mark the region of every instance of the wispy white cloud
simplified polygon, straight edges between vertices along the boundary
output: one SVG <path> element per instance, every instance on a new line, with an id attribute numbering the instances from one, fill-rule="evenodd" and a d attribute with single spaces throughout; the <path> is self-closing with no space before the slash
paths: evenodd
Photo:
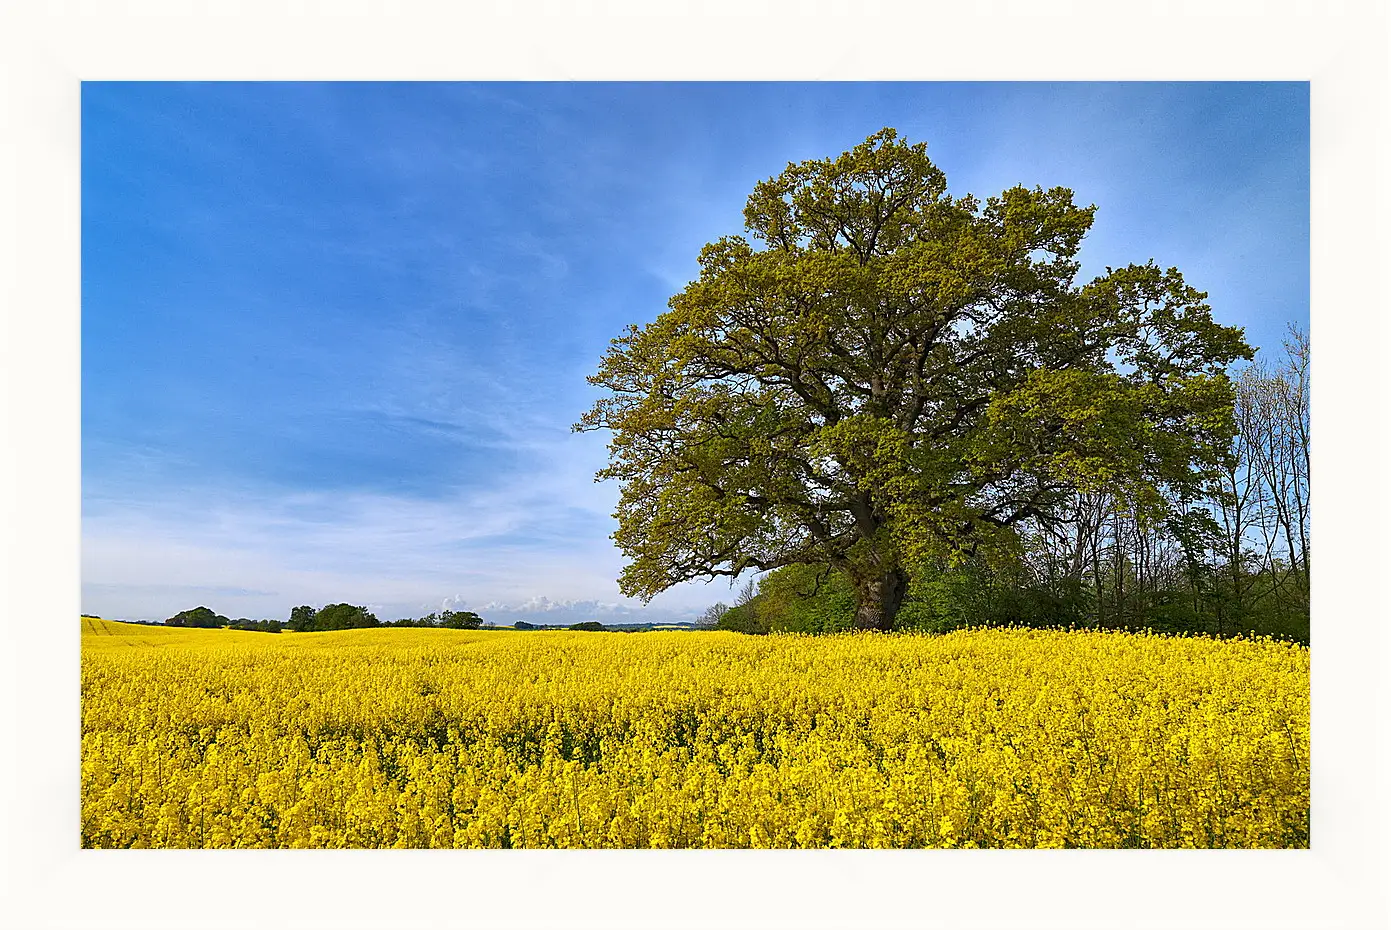
<path id="1" fill-rule="evenodd" d="M 236 608 L 207 604 L 225 613 L 279 617 L 295 604 L 343 601 L 368 604 L 388 616 L 417 615 L 448 606 L 506 613 L 513 618 L 561 610 L 567 615 L 613 612 L 669 616 L 696 611 L 712 599 L 700 585 L 662 595 L 652 608 L 622 597 L 615 586 L 623 557 L 607 538 L 617 489 L 591 480 L 604 455 L 599 437 L 579 435 L 548 444 L 533 437 L 523 442 L 532 460 L 527 470 L 439 498 L 428 499 L 372 493 L 284 492 L 227 487 L 145 490 L 135 497 L 88 499 L 83 530 L 84 607 L 94 612 L 115 611 L 156 620 L 193 605 L 189 598 L 236 597 Z"/>
<path id="2" fill-rule="evenodd" d="M 545 614 L 560 612 L 582 612 L 592 614 L 631 614 L 640 612 L 640 608 L 627 604 L 589 600 L 578 600 L 570 599 L 554 601 L 543 595 L 538 595 L 521 602 L 511 603 L 491 601 L 484 605 L 482 609 L 507 613 Z"/>

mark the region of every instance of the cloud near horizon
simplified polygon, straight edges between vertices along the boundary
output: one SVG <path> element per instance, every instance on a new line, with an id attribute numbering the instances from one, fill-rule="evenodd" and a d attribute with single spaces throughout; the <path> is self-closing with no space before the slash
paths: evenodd
<path id="1" fill-rule="evenodd" d="M 574 623 L 604 612 L 667 619 L 691 617 L 723 594 L 725 585 L 692 583 L 665 593 L 648 605 L 621 597 L 615 581 L 623 563 L 611 545 L 594 550 L 593 540 L 606 536 L 617 489 L 592 483 L 593 457 L 576 450 L 593 437 L 566 437 L 577 441 L 545 452 L 533 447 L 533 468 L 504 480 L 429 500 L 367 492 L 300 492 L 281 496 L 228 488 L 205 488 L 141 501 L 89 499 L 84 517 L 82 564 L 85 609 L 101 615 L 150 620 L 167 618 L 200 597 L 218 601 L 206 605 L 228 616 L 285 618 L 293 605 L 348 601 L 370 607 L 383 619 L 414 616 L 445 608 L 507 613 L 511 619 L 575 617 Z M 197 579 L 183 585 L 169 579 Z"/>

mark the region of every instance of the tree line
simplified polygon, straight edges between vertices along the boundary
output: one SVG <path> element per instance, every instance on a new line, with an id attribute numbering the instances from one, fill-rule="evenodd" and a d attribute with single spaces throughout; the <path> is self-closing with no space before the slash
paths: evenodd
<path id="1" fill-rule="evenodd" d="M 164 621 L 164 625 L 174 627 L 215 628 L 276 633 L 284 631 L 297 632 L 316 632 L 368 628 L 424 628 L 470 630 L 498 628 L 474 612 L 447 610 L 431 613 L 419 618 L 404 618 L 391 621 L 380 621 L 370 610 L 361 606 L 341 603 L 327 605 L 321 608 L 304 605 L 293 608 L 288 621 L 268 620 L 231 619 L 204 606 L 182 611 Z M 564 626 L 539 625 L 518 619 L 510 628 L 516 630 L 564 630 L 594 632 L 640 632 L 650 625 L 638 624 L 607 626 L 598 621 L 584 621 Z"/>
<path id="2" fill-rule="evenodd" d="M 385 622 L 380 621 L 365 608 L 347 604 L 332 604 L 318 610 L 308 606 L 301 606 L 293 609 L 286 629 L 297 632 L 312 632 L 377 627 L 435 628 L 472 630 L 484 627 L 484 620 L 474 612 L 446 610 L 434 612 L 417 619 L 406 618 Z"/>
<path id="3" fill-rule="evenodd" d="M 230 619 L 203 606 L 180 612 L 164 621 L 166 626 L 177 627 L 216 628 L 277 633 L 283 630 L 294 632 L 314 632 L 381 627 L 406 627 L 475 630 L 485 627 L 485 621 L 474 612 L 446 610 L 431 613 L 419 618 L 406 618 L 382 622 L 366 607 L 339 602 L 317 609 L 307 604 L 293 608 L 287 621 L 269 620 Z"/>

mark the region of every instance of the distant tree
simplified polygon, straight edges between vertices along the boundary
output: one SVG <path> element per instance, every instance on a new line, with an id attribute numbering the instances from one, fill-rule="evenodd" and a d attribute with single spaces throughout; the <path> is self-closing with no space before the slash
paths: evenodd
<path id="1" fill-rule="evenodd" d="M 230 629 L 243 631 L 277 633 L 281 632 L 282 626 L 280 621 L 263 619 L 254 621 L 246 618 L 241 618 L 231 625 Z"/>
<path id="2" fill-rule="evenodd" d="M 313 629 L 316 612 L 313 607 L 305 605 L 293 608 L 287 626 L 289 630 L 297 632 L 308 631 Z"/>
<path id="3" fill-rule="evenodd" d="M 443 610 L 440 616 L 439 625 L 445 628 L 452 629 L 474 630 L 482 628 L 483 619 L 475 613 L 468 611 L 461 611 Z"/>
<path id="4" fill-rule="evenodd" d="M 306 606 L 293 608 L 287 629 L 299 632 L 312 632 L 374 627 L 382 625 L 378 618 L 364 607 L 344 603 L 327 605 L 319 610 Z"/>
<path id="5" fill-rule="evenodd" d="M 363 628 L 379 626 L 380 622 L 373 614 L 364 607 L 344 603 L 327 605 L 317 612 L 312 629 L 324 631 Z"/>
<path id="6" fill-rule="evenodd" d="M 621 482 L 616 541 L 629 560 L 619 582 L 623 593 L 648 599 L 682 581 L 767 571 L 793 564 L 832 565 L 855 591 L 857 628 L 892 630 L 915 563 L 1016 548 L 1023 525 L 1063 523 L 1078 492 L 1107 492 L 1144 517 L 1164 517 L 1171 497 L 1196 488 L 1222 463 L 1233 431 L 1229 363 L 1252 355 L 1239 329 L 1215 324 L 1205 294 L 1187 285 L 1178 269 L 1132 264 L 1081 283 L 1077 255 L 1096 208 L 1074 203 L 1071 190 L 1013 187 L 985 200 L 947 195 L 945 177 L 920 144 L 909 144 L 888 127 L 839 157 L 802 162 L 755 186 L 743 212 L 749 238 L 728 235 L 701 250 L 699 277 L 670 300 L 668 312 L 615 338 L 590 382 L 608 391 L 575 427 L 611 430 L 610 464 L 598 474 Z"/>
<path id="7" fill-rule="evenodd" d="M 513 628 L 519 630 L 534 630 L 538 628 L 536 625 L 520 620 L 513 623 Z"/>
<path id="8" fill-rule="evenodd" d="M 694 623 L 695 629 L 708 630 L 716 629 L 719 619 L 730 609 L 728 605 L 722 602 L 716 602 L 704 611 Z"/>
<path id="9" fill-rule="evenodd" d="M 597 621 L 585 621 L 568 626 L 568 629 L 572 630 L 598 632 L 602 632 L 606 629 L 603 624 Z"/>
<path id="10" fill-rule="evenodd" d="M 231 625 L 233 621 L 224 616 L 217 614 L 205 606 L 179 612 L 165 621 L 165 625 L 175 627 L 214 628 L 218 628 Z"/>

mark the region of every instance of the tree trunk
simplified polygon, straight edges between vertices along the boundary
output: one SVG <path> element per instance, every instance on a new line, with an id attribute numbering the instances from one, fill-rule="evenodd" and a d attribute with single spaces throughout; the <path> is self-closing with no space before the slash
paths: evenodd
<path id="1" fill-rule="evenodd" d="M 906 574 L 900 569 L 896 568 L 884 574 L 869 578 L 863 578 L 856 581 L 857 604 L 855 626 L 860 630 L 889 631 L 893 629 L 895 619 L 906 593 L 908 581 Z"/>

